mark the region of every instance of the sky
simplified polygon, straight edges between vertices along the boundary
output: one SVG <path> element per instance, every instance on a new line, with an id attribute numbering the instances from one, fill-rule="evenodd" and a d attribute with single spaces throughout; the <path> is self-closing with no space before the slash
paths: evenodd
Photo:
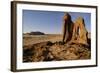
<path id="1" fill-rule="evenodd" d="M 42 32 L 46 34 L 61 34 L 62 30 L 63 21 L 63 17 L 65 12 L 60 12 L 56 11 L 58 12 L 54 11 L 43 11 L 29 10 L 23 10 L 22 23 L 23 29 L 23 33 L 31 32 L 34 31 L 38 31 Z M 80 16 L 84 18 L 85 22 L 86 29 L 90 32 L 91 30 L 91 13 L 84 13 L 80 12 L 82 13 L 76 12 L 68 12 L 71 16 L 72 17 L 72 21 L 74 21 Z"/>

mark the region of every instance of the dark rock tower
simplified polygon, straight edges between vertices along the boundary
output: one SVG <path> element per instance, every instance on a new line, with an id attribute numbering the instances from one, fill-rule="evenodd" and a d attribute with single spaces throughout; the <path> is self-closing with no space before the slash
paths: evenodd
<path id="1" fill-rule="evenodd" d="M 67 42 L 71 40 L 73 31 L 73 23 L 71 19 L 71 17 L 69 13 L 65 13 L 63 17 L 63 42 Z"/>

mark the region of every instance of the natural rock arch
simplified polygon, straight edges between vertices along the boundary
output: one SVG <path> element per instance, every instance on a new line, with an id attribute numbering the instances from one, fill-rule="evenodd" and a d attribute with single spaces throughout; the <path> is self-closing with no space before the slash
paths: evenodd
<path id="1" fill-rule="evenodd" d="M 87 38 L 88 40 L 87 33 L 88 33 L 85 27 L 85 23 L 83 18 L 82 17 L 78 17 L 74 23 L 73 33 L 72 40 L 78 43 L 87 44 Z"/>
<path id="2" fill-rule="evenodd" d="M 88 33 L 85 26 L 85 22 L 83 18 L 82 17 L 78 17 L 75 22 L 72 21 L 71 16 L 69 13 L 65 13 L 63 19 L 63 42 L 67 42 L 66 43 L 70 41 L 75 43 L 79 43 L 87 45 L 87 39 L 88 39 L 87 35 Z"/>

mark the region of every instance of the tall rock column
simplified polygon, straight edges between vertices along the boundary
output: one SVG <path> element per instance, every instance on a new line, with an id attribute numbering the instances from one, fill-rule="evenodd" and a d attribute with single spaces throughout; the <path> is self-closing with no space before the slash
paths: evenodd
<path id="1" fill-rule="evenodd" d="M 67 42 L 71 40 L 72 36 L 73 27 L 73 23 L 71 19 L 71 17 L 69 13 L 65 13 L 63 17 L 63 42 Z"/>

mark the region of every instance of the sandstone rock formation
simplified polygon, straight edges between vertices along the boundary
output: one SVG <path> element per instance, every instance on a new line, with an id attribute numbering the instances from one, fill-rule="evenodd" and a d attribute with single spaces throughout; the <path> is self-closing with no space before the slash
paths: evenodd
<path id="1" fill-rule="evenodd" d="M 88 33 L 85 26 L 84 19 L 82 17 L 78 17 L 74 23 L 73 34 L 72 39 L 74 42 L 83 44 L 87 45 L 88 44 L 87 41 L 88 37 Z"/>
<path id="2" fill-rule="evenodd" d="M 72 36 L 73 28 L 73 23 L 71 19 L 71 15 L 70 17 L 69 13 L 65 13 L 63 17 L 63 42 L 67 42 L 71 40 Z"/>
<path id="3" fill-rule="evenodd" d="M 87 41 L 88 39 L 87 33 L 88 35 L 88 33 L 86 29 L 84 19 L 82 17 L 78 17 L 75 22 L 72 22 L 72 21 L 71 17 L 69 13 L 65 13 L 63 19 L 64 20 L 63 23 L 63 42 L 67 42 L 66 43 L 70 41 L 75 43 L 79 43 L 83 44 L 88 45 Z"/>

